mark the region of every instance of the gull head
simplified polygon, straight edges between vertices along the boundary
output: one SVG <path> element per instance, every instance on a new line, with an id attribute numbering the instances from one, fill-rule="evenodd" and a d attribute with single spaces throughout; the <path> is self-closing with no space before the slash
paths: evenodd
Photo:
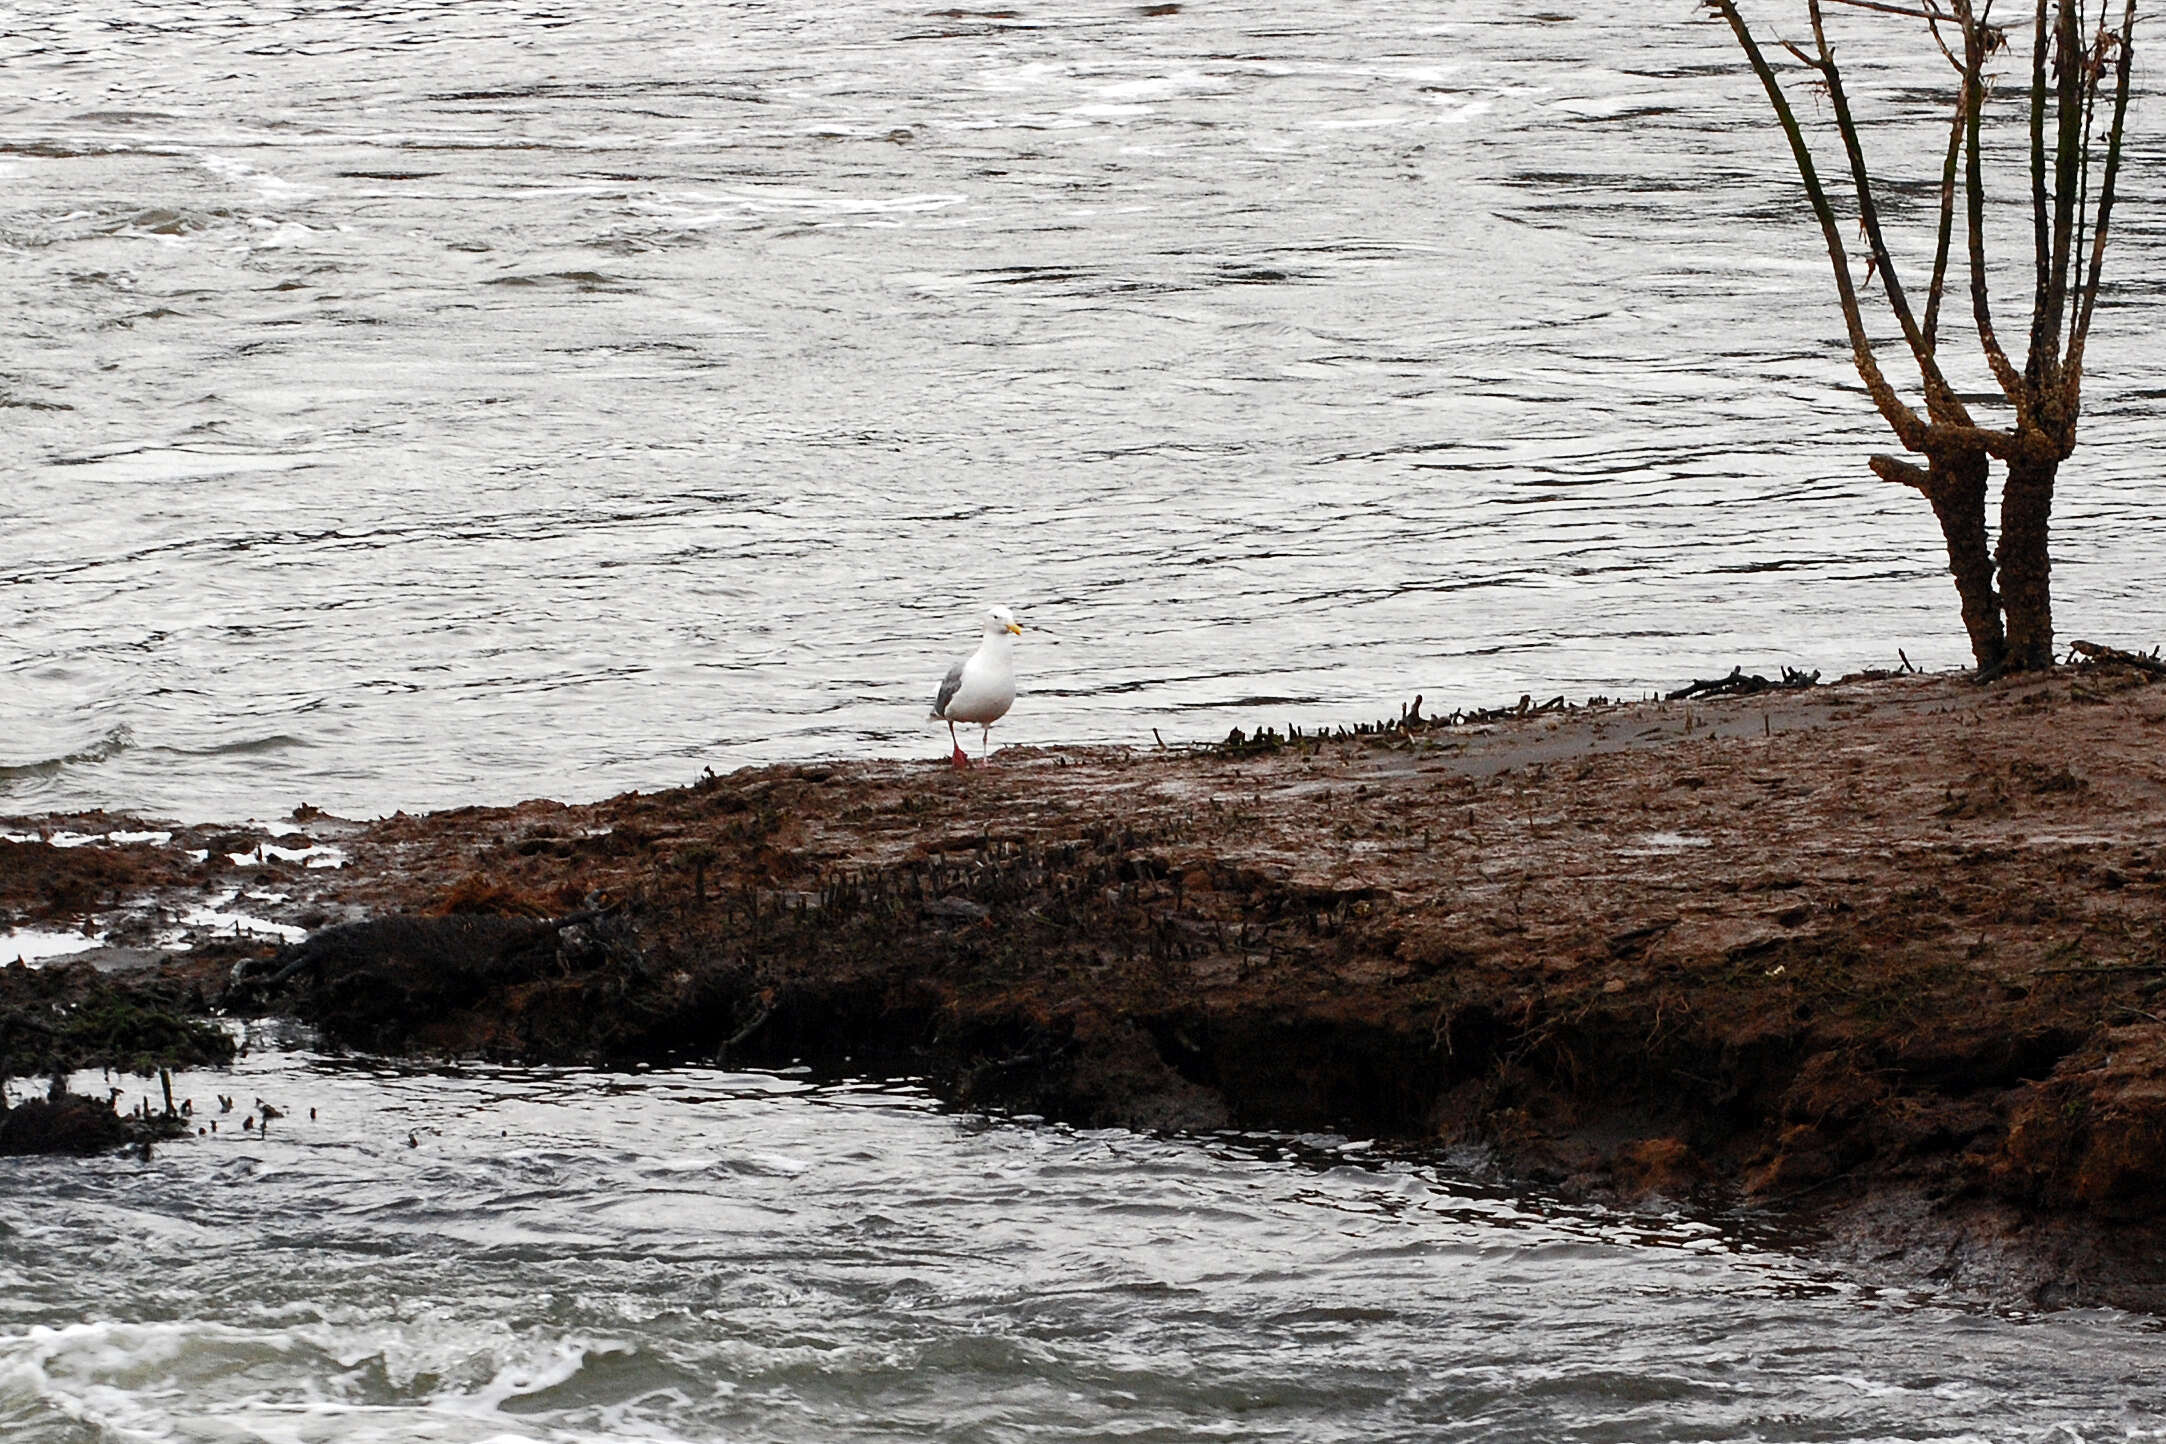
<path id="1" fill-rule="evenodd" d="M 1005 606 L 994 606 L 985 613 L 984 631 L 989 636 L 1004 634 L 1020 635 L 1022 630 L 1012 613 Z"/>

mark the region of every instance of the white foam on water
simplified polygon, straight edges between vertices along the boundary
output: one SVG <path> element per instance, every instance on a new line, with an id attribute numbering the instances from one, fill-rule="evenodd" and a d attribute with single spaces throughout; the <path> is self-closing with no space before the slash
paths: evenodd
<path id="1" fill-rule="evenodd" d="M 417 1439 L 452 1444 L 593 1444 L 630 1437 L 675 1442 L 679 1437 L 622 1405 L 608 1411 L 601 1430 L 550 1420 L 507 1417 L 501 1406 L 571 1382 L 591 1358 L 630 1352 L 621 1341 L 516 1336 L 492 1327 L 304 1326 L 288 1330 L 252 1328 L 195 1321 L 144 1323 L 95 1321 L 0 1335 L 0 1418 L 26 1409 L 89 1427 L 105 1439 L 182 1444 L 403 1444 Z M 409 1399 L 361 1398 L 370 1365 Z M 396 1358 L 409 1335 L 422 1343 Z"/>
<path id="2" fill-rule="evenodd" d="M 249 186 L 268 204 L 290 204 L 305 200 L 321 193 L 321 187 L 289 181 L 239 159 L 214 153 L 206 153 L 200 157 L 200 164 L 206 169 L 231 182 Z"/>
<path id="3" fill-rule="evenodd" d="M 524 1357 L 505 1363 L 483 1387 L 457 1398 L 458 1407 L 468 1411 L 494 1412 L 507 1400 L 538 1394 L 572 1379 L 582 1369 L 590 1356 L 630 1352 L 630 1346 L 617 1342 L 564 1339 L 537 1346 Z"/>

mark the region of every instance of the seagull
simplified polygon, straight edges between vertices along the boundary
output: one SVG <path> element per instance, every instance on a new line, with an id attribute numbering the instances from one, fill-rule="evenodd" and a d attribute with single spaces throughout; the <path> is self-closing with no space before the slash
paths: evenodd
<path id="1" fill-rule="evenodd" d="M 1008 712 L 1016 695 L 1013 667 L 1014 640 L 1022 631 L 1009 609 L 996 605 L 986 612 L 982 639 L 976 651 L 950 669 L 937 691 L 931 718 L 948 722 L 954 747 L 953 762 L 957 768 L 968 768 L 969 760 L 955 735 L 955 723 L 978 723 L 983 730 L 982 745 L 989 753 L 989 727 Z"/>

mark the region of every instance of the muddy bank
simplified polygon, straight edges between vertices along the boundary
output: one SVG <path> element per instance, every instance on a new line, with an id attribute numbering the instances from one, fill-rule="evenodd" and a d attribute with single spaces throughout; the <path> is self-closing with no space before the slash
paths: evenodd
<path id="1" fill-rule="evenodd" d="M 1773 1210 L 1814 1224 L 1829 1253 L 1896 1278 L 1935 1279 L 1995 1300 L 2166 1308 L 2166 692 L 2144 671 L 2098 666 L 1984 688 L 1947 676 L 1886 678 L 1727 699 L 1615 705 L 1191 753 L 1012 749 L 968 775 L 931 761 L 766 768 L 579 807 L 542 802 L 358 824 L 304 813 L 270 830 L 175 828 L 104 816 L 15 821 L 0 867 L 0 904 L 22 926 L 95 928 L 120 944 L 72 970 L 124 988 L 299 1015 L 354 1049 L 558 1060 L 703 1059 L 923 1075 L 960 1102 L 1149 1128 L 1319 1128 L 1486 1149 L 1501 1172 L 1563 1192 L 1631 1200 L 1663 1195 Z M 307 947 L 273 948 L 269 924 L 316 931 Z"/>

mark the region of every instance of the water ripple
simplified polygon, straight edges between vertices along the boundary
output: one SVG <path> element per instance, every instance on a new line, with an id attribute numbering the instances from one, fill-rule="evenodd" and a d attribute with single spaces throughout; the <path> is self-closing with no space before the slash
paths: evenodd
<path id="1" fill-rule="evenodd" d="M 1632 693 L 1744 664 L 1820 669 L 1965 659 L 1931 514 L 1863 469 L 1888 440 L 1860 394 L 1788 163 L 1720 26 L 1613 2 L 1535 19 L 1491 0 L 1441 11 L 1090 3 L 1045 13 L 839 5 L 715 14 L 683 0 L 415 0 L 313 9 L 31 1 L 14 7 L 0 57 L 24 82 L 0 122 L 0 286 L 16 339 L 1 367 L 0 664 L 11 683 L 0 808 L 118 806 L 194 817 L 281 813 L 300 801 L 355 813 L 655 786 L 776 757 L 942 748 L 922 723 L 928 691 L 985 599 L 1009 601 L 1032 629 L 1008 740 L 1039 743 L 1218 736 L 1232 725 L 1341 723 L 1405 700 Z M 2063 633 L 2147 645 L 2166 631 L 2155 468 L 2162 206 L 2159 98 L 2139 93 L 2080 450 L 2065 470 L 2055 574 Z M 1935 55 L 1883 54 L 1855 35 L 1859 98 L 1926 154 L 1936 147 Z M 1903 187 L 1887 209 L 1914 231 L 1931 188 Z M 95 756 L 84 742 L 125 724 L 141 745 Z M 305 744 L 272 757 L 229 745 L 272 735 Z"/>

